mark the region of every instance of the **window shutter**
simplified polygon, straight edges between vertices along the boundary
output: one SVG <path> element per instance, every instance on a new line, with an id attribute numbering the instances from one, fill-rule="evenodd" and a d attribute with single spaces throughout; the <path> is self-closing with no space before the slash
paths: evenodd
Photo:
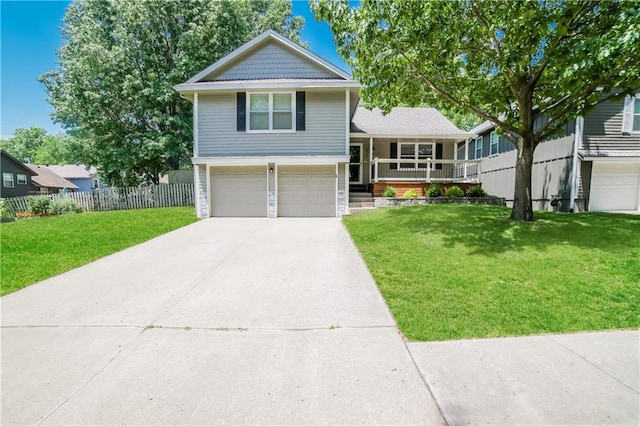
<path id="1" fill-rule="evenodd" d="M 246 92 L 237 92 L 237 131 L 246 131 Z"/>
<path id="2" fill-rule="evenodd" d="M 441 143 L 436 143 L 436 151 L 435 156 L 436 160 L 442 159 L 443 157 L 443 144 Z M 443 166 L 443 164 L 439 163 L 437 163 L 435 168 L 437 169 L 435 170 L 441 170 Z"/>
<path id="3" fill-rule="evenodd" d="M 305 131 L 305 111 L 306 107 L 305 92 L 304 91 L 300 92 L 296 92 L 296 131 Z"/>
<path id="4" fill-rule="evenodd" d="M 622 132 L 627 134 L 631 132 L 633 124 L 634 104 L 634 96 L 626 96 L 624 103 L 623 115 L 622 126 Z"/>
<path id="5" fill-rule="evenodd" d="M 398 157 L 397 152 L 397 143 L 391 143 L 390 146 L 390 156 L 392 159 L 396 159 Z M 397 170 L 398 163 L 390 163 L 390 169 L 393 170 Z"/>

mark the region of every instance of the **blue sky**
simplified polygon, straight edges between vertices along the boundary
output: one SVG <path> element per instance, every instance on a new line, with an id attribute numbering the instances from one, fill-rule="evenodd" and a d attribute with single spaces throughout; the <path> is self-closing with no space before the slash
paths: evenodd
<path id="1" fill-rule="evenodd" d="M 0 88 L 1 105 L 0 136 L 5 137 L 11 136 L 16 128 L 42 127 L 50 133 L 55 134 L 62 132 L 61 127 L 50 120 L 52 108 L 46 101 L 47 96 L 43 85 L 38 81 L 38 77 L 47 71 L 57 68 L 55 51 L 61 46 L 62 40 L 59 28 L 62 24 L 62 19 L 69 1 L 14 1 L 0 0 L 1 63 Z M 343 69 L 350 70 L 337 53 L 328 24 L 315 22 L 306 0 L 293 0 L 293 14 L 303 16 L 306 22 L 305 27 L 302 32 L 302 41 L 307 42 L 310 50 Z"/>

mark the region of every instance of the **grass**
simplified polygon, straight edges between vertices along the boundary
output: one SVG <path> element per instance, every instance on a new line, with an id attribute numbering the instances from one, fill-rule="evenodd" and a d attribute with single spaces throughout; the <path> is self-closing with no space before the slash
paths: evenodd
<path id="1" fill-rule="evenodd" d="M 422 206 L 381 209 L 344 218 L 344 222 L 365 260 L 404 335 L 410 340 L 425 341 L 632 328 L 640 327 L 640 216 L 599 213 L 564 214 L 537 212 L 534 223 L 516 223 L 508 219 L 510 211 L 502 207 L 467 205 L 428 205 Z"/>
<path id="2" fill-rule="evenodd" d="M 110 254 L 153 238 L 196 221 L 193 207 L 178 207 L 176 208 L 165 208 L 82 213 L 29 219 L 0 224 L 1 250 L 0 295 L 4 295 L 18 290 L 26 286 L 85 264 Z"/>

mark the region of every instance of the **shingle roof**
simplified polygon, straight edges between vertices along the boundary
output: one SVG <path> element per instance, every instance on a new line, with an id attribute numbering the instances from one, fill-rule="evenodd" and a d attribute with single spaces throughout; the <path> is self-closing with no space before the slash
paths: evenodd
<path id="1" fill-rule="evenodd" d="M 81 164 L 73 164 L 69 165 L 51 165 L 41 166 L 47 168 L 55 173 L 60 176 L 66 179 L 72 179 L 76 178 L 83 179 L 88 179 L 92 177 L 96 173 L 96 169 L 92 167 L 88 169 L 85 165 Z"/>
<path id="2" fill-rule="evenodd" d="M 469 132 L 478 135 L 480 135 L 486 132 L 486 131 L 495 129 L 495 125 L 490 121 L 487 120 L 470 130 Z"/>
<path id="3" fill-rule="evenodd" d="M 353 116 L 351 127 L 351 133 L 362 133 L 380 136 L 386 135 L 393 136 L 431 137 L 458 139 L 465 139 L 473 135 L 458 128 L 434 108 L 419 108 L 401 107 L 393 108 L 387 115 L 383 115 L 381 110 L 377 108 L 370 110 L 359 106 Z"/>
<path id="4" fill-rule="evenodd" d="M 34 165 L 30 164 L 24 164 L 38 175 L 32 177 L 32 182 L 39 186 L 43 187 L 54 188 L 63 188 L 72 189 L 76 190 L 79 189 L 76 185 L 60 176 L 50 170 L 45 166 Z"/>

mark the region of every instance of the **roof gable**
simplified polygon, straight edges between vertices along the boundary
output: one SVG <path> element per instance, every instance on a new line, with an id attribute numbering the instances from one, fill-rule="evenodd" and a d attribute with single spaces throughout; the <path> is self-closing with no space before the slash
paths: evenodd
<path id="1" fill-rule="evenodd" d="M 16 166 L 21 168 L 25 170 L 28 174 L 33 175 L 37 174 L 34 172 L 24 164 L 4 150 L 0 150 L 0 155 L 6 159 L 7 160 L 14 163 Z"/>
<path id="2" fill-rule="evenodd" d="M 282 79 L 328 79 L 351 80 L 351 75 L 299 45 L 284 37 L 273 30 L 269 30 L 227 55 L 187 81 L 187 83 L 193 83 L 215 81 L 242 80 Z"/>

